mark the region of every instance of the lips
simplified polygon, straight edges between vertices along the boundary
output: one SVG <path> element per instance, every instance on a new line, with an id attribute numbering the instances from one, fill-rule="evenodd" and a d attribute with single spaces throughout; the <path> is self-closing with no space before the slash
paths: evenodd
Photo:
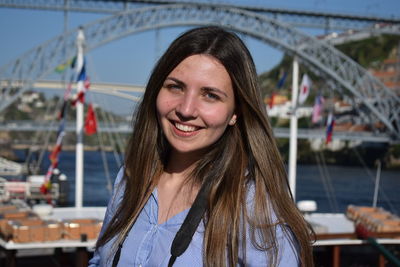
<path id="1" fill-rule="evenodd" d="M 176 128 L 182 131 L 187 132 L 193 132 L 199 129 L 199 127 L 192 126 L 188 125 L 184 125 L 177 122 L 174 123 L 174 124 Z"/>
<path id="2" fill-rule="evenodd" d="M 201 127 L 196 126 L 192 125 L 183 124 L 176 121 L 170 121 L 173 126 L 173 130 L 176 136 L 185 137 L 189 137 L 194 136 L 198 134 Z"/>

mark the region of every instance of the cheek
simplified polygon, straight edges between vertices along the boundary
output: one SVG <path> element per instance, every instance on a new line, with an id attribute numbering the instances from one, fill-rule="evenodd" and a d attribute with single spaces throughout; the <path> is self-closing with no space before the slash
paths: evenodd
<path id="1" fill-rule="evenodd" d="M 216 109 L 214 110 L 207 110 L 207 111 L 202 114 L 204 114 L 203 118 L 209 126 L 214 127 L 226 127 L 231 118 L 233 112 L 230 112 L 225 109 Z"/>
<path id="2" fill-rule="evenodd" d="M 166 99 L 159 95 L 159 97 L 157 97 L 156 103 L 156 107 L 158 116 L 162 116 L 166 114 L 170 108 L 170 101 L 166 100 Z"/>
<path id="3" fill-rule="evenodd" d="M 176 97 L 172 96 L 163 90 L 161 90 L 156 100 L 156 107 L 158 115 L 161 116 L 165 115 L 169 113 L 174 110 L 177 104 L 178 106 L 179 99 Z"/>

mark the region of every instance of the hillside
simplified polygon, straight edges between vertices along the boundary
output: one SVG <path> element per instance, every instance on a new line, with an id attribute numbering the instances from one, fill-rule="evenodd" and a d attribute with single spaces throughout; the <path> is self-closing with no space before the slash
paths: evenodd
<path id="1" fill-rule="evenodd" d="M 368 69 L 377 69 L 381 67 L 382 62 L 386 59 L 396 57 L 396 53 L 399 47 L 400 43 L 400 36 L 385 35 L 375 37 L 343 44 L 335 47 L 358 63 L 362 66 Z"/>

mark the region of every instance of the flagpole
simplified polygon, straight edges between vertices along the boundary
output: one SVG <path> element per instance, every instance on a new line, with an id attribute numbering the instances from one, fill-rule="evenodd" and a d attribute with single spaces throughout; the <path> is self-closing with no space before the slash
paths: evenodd
<path id="1" fill-rule="evenodd" d="M 75 207 L 80 208 L 82 207 L 83 191 L 83 164 L 84 160 L 83 141 L 83 116 L 84 108 L 83 101 L 76 101 L 76 133 L 77 137 L 76 150 L 75 189 Z M 85 39 L 84 36 L 83 29 L 79 29 L 77 39 L 77 51 L 78 49 L 77 58 L 77 74 L 78 76 L 83 66 L 84 56 L 84 43 Z M 77 96 L 84 91 L 84 81 L 80 80 L 77 83 Z"/>
<path id="2" fill-rule="evenodd" d="M 293 199 L 296 200 L 296 178 L 297 144 L 297 133 L 298 127 L 297 112 L 298 84 L 298 80 L 299 70 L 298 60 L 296 56 L 294 56 L 293 62 L 292 85 L 291 113 L 290 120 L 290 136 L 289 159 L 289 168 L 288 172 L 289 180 L 289 186 L 292 193 Z"/>

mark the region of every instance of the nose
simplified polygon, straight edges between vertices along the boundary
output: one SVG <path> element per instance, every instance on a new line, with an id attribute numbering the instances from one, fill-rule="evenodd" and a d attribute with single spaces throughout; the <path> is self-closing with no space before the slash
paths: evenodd
<path id="1" fill-rule="evenodd" d="M 196 97 L 192 92 L 188 92 L 182 96 L 180 103 L 177 105 L 176 110 L 177 116 L 182 120 L 188 120 L 196 118 L 198 114 Z"/>

